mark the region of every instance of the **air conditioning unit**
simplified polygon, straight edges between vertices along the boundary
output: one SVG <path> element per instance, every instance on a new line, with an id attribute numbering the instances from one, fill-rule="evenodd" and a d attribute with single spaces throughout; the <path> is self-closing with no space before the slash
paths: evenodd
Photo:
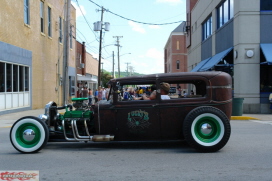
<path id="1" fill-rule="evenodd" d="M 80 63 L 80 68 L 84 68 L 85 66 L 85 64 L 84 63 Z"/>

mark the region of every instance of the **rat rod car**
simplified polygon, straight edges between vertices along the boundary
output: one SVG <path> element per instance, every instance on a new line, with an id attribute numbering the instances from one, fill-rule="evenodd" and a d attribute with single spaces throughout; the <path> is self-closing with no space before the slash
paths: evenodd
<path id="1" fill-rule="evenodd" d="M 67 141 L 80 141 L 84 142 L 93 141 L 148 141 L 183 140 L 187 141 L 190 146 L 201 152 L 214 152 L 219 150 L 225 146 L 229 139 L 231 131 L 230 123 L 230 119 L 232 107 L 232 80 L 229 74 L 222 72 L 182 72 L 184 73 L 157 74 L 113 79 L 109 81 L 110 89 L 108 99 L 100 101 L 89 107 L 86 102 L 88 98 L 72 98 L 73 104 L 59 107 L 53 101 L 48 103 L 45 107 L 45 114 L 36 117 L 30 116 L 24 117 L 15 122 L 12 127 L 10 133 L 10 140 L 15 149 L 21 152 L 26 153 L 36 152 L 42 149 L 46 145 L 48 141 L 61 138 Z M 156 96 L 154 100 L 143 100 L 125 99 L 121 96 L 125 88 L 130 87 L 146 89 L 151 86 L 156 86 Z M 161 99 L 160 93 L 161 85 L 164 81 L 171 86 L 172 90 L 169 94 L 170 99 Z M 188 93 L 191 89 L 195 93 L 191 95 L 178 96 L 175 92 L 175 88 L 179 87 Z M 59 109 L 65 109 L 65 113 L 58 113 Z"/>

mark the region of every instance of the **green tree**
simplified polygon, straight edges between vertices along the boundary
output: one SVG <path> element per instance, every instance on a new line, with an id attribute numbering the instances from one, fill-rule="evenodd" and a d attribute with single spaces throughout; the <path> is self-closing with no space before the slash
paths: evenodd
<path id="1" fill-rule="evenodd" d="M 113 78 L 111 74 L 109 74 L 111 73 L 103 69 L 103 71 L 101 73 L 101 77 L 102 85 L 100 86 L 104 87 L 108 87 L 107 84 L 109 81 L 109 80 Z"/>

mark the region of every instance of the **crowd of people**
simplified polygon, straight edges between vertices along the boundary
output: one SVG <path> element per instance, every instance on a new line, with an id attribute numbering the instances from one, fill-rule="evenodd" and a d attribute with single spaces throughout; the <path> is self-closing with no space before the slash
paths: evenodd
<path id="1" fill-rule="evenodd" d="M 140 87 L 135 89 L 132 87 L 130 87 L 126 88 L 123 94 L 123 100 L 152 100 L 156 99 L 156 92 L 160 92 L 162 100 L 163 99 L 170 99 L 170 97 L 168 95 L 170 89 L 170 85 L 167 83 L 163 83 L 165 82 L 161 83 L 160 88 L 159 90 L 156 90 L 156 86 L 155 85 L 148 87 Z"/>
<path id="2" fill-rule="evenodd" d="M 162 82 L 160 85 L 160 89 L 157 90 L 155 85 L 154 85 L 147 87 L 139 87 L 135 88 L 131 87 L 124 88 L 123 92 L 120 92 L 121 99 L 124 100 L 152 100 L 156 99 L 156 93 L 159 92 L 161 96 L 161 99 L 169 99 L 171 98 L 167 95 L 169 94 L 170 86 L 168 83 Z M 87 89 L 87 87 L 84 87 L 80 94 L 80 97 L 88 97 L 89 103 L 90 106 L 92 103 L 96 103 L 102 100 L 106 100 L 109 94 L 110 89 L 109 87 L 107 88 L 99 86 L 94 92 L 91 88 Z M 183 92 L 180 86 L 177 89 L 177 93 L 179 98 L 183 97 L 187 98 L 188 94 L 184 89 Z M 194 95 L 194 91 L 192 90 L 191 89 L 190 95 Z"/>
<path id="3" fill-rule="evenodd" d="M 177 88 L 178 96 L 180 98 L 184 97 L 184 98 L 188 97 L 188 94 L 184 89 L 183 92 L 180 86 Z M 192 89 L 190 92 L 190 95 L 195 95 L 194 91 Z"/>
<path id="4" fill-rule="evenodd" d="M 106 100 L 108 96 L 109 92 L 109 88 L 107 88 L 99 86 L 98 89 L 97 89 L 93 92 L 94 91 L 90 88 L 84 87 L 82 91 L 80 93 L 80 97 L 88 98 L 89 104 L 90 106 L 93 102 L 95 103 L 101 100 Z"/>

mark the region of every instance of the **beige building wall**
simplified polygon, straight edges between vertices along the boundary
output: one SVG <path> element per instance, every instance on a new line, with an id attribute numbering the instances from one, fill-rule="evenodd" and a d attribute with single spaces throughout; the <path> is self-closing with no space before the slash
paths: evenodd
<path id="1" fill-rule="evenodd" d="M 90 53 L 86 52 L 86 73 L 91 74 L 97 76 L 98 76 L 98 60 L 93 57 Z"/>
<path id="2" fill-rule="evenodd" d="M 63 65 L 62 63 L 63 59 L 63 44 L 59 42 L 59 17 L 64 18 L 64 0 L 44 0 L 44 33 L 41 33 L 40 6 L 40 0 L 29 1 L 30 15 L 30 24 L 28 25 L 24 23 L 24 0 L 0 0 L 0 41 L 28 50 L 32 52 L 32 78 L 32 88 L 31 92 L 32 96 L 32 108 L 35 109 L 42 108 L 50 101 L 54 101 L 58 104 L 62 104 L 62 86 L 60 85 L 59 78 L 63 73 L 62 69 Z M 48 7 L 51 7 L 52 37 L 49 37 L 47 28 L 48 18 Z M 75 32 L 76 22 L 75 24 L 76 16 L 75 8 L 71 6 L 71 24 L 73 27 L 73 32 Z M 69 67 L 75 67 L 75 54 L 74 47 L 70 51 L 70 56 Z M 73 39 L 73 47 L 75 46 L 75 39 Z M 74 37 L 75 33 L 73 33 Z"/>
<path id="3" fill-rule="evenodd" d="M 99 61 L 93 57 L 90 53 L 86 52 L 86 74 L 88 74 L 92 76 L 88 82 L 88 88 L 92 88 L 90 89 L 95 90 L 98 88 L 97 79 L 98 81 L 98 67 Z"/>

